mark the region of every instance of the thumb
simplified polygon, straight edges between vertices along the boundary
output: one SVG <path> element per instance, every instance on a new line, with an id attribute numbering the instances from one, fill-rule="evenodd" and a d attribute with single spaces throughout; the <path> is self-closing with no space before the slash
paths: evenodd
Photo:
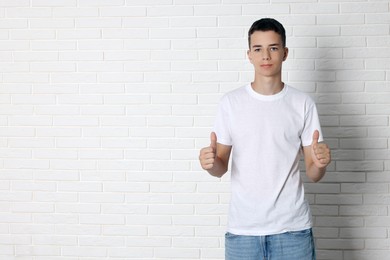
<path id="1" fill-rule="evenodd" d="M 211 132 L 210 136 L 210 140 L 211 144 L 210 142 L 210 147 L 211 147 L 215 150 L 217 146 L 217 137 L 215 132 Z"/>
<path id="2" fill-rule="evenodd" d="M 313 134 L 313 138 L 312 145 L 314 145 L 318 143 L 319 137 L 319 131 L 317 130 L 315 130 Z"/>

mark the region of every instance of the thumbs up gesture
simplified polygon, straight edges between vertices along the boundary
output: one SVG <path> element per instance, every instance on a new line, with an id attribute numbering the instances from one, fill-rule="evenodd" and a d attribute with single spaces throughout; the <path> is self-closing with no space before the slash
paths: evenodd
<path id="1" fill-rule="evenodd" d="M 217 137 L 214 131 L 210 135 L 210 145 L 207 147 L 205 147 L 200 150 L 200 154 L 199 158 L 201 166 L 204 170 L 208 170 L 212 168 L 213 168 L 215 160 L 217 147 Z"/>
<path id="2" fill-rule="evenodd" d="M 313 140 L 311 146 L 311 153 L 312 159 L 315 165 L 319 168 L 324 168 L 329 164 L 331 160 L 330 151 L 329 147 L 324 143 L 318 143 L 319 135 L 319 131 L 315 130 L 313 134 Z"/>

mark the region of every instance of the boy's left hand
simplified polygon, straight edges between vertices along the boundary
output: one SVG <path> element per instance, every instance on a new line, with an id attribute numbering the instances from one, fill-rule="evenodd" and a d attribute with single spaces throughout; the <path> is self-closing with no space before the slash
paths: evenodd
<path id="1" fill-rule="evenodd" d="M 311 146 L 311 153 L 312 159 L 316 167 L 320 168 L 324 168 L 330 163 L 331 159 L 330 150 L 327 144 L 323 143 L 318 143 L 319 135 L 319 131 L 315 130 L 313 134 L 313 140 Z"/>

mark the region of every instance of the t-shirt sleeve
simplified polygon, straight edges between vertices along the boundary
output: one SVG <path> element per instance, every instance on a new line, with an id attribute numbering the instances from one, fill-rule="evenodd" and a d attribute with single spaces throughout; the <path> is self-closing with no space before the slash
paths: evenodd
<path id="1" fill-rule="evenodd" d="M 312 144 L 314 130 L 318 130 L 320 134 L 319 138 L 319 142 L 323 142 L 323 137 L 321 128 L 318 114 L 316 106 L 314 102 L 311 98 L 308 98 L 307 102 L 306 103 L 305 115 L 304 128 L 302 132 L 301 138 L 303 147 L 304 146 L 308 146 Z"/>
<path id="2" fill-rule="evenodd" d="M 217 138 L 217 142 L 224 145 L 232 145 L 232 141 L 230 129 L 229 110 L 229 101 L 226 95 L 220 101 L 217 108 L 217 112 L 214 125 L 214 131 L 216 134 Z"/>

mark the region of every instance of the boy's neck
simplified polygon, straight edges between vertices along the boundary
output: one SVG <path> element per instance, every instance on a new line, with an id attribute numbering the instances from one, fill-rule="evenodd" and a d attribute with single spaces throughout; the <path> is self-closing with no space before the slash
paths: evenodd
<path id="1" fill-rule="evenodd" d="M 265 79 L 259 80 L 260 79 L 255 79 L 255 81 L 251 83 L 252 89 L 256 92 L 263 95 L 274 95 L 283 90 L 284 84 L 281 80 L 282 79 L 274 80 L 269 80 Z"/>

